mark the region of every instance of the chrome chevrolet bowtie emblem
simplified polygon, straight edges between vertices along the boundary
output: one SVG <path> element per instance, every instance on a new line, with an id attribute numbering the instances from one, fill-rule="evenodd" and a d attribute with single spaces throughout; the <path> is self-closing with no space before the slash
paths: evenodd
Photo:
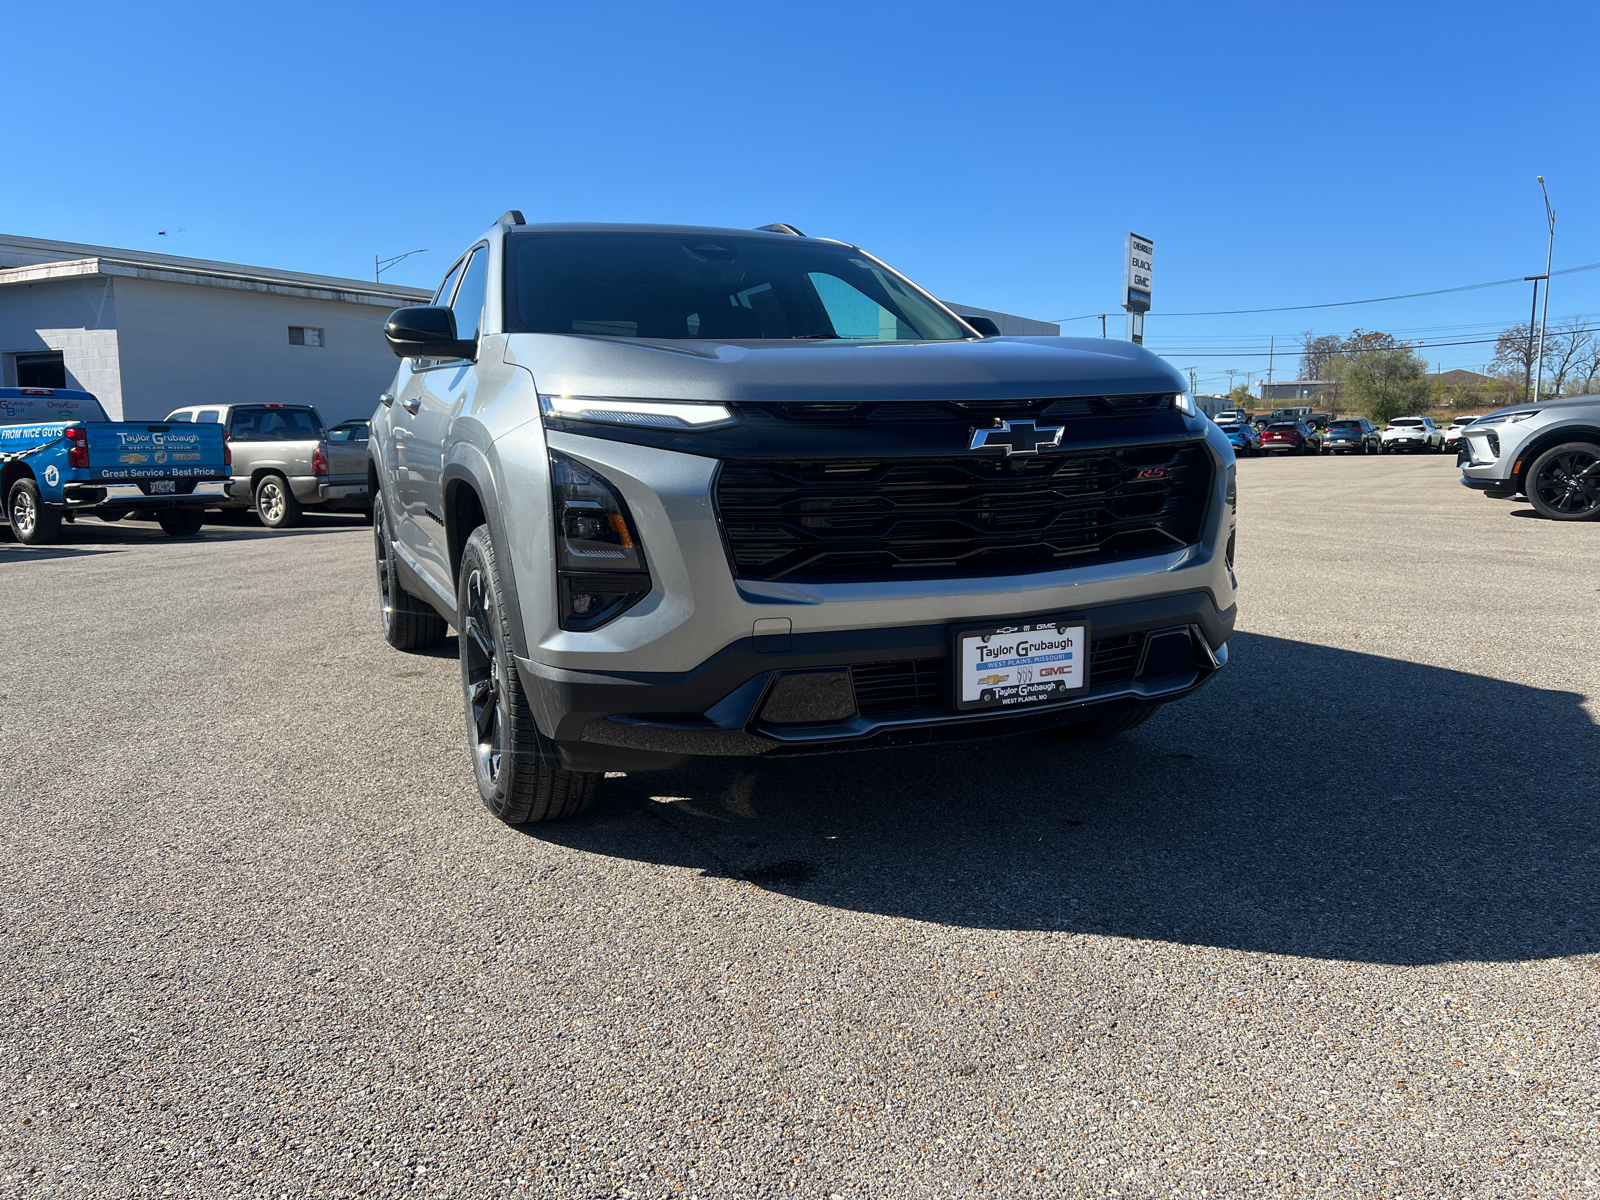
<path id="1" fill-rule="evenodd" d="M 973 430 L 969 444 L 969 450 L 1004 449 L 1006 456 L 1018 454 L 1036 454 L 1041 448 L 1059 446 L 1065 427 L 1040 427 L 1032 420 L 1002 421 L 995 427 Z"/>

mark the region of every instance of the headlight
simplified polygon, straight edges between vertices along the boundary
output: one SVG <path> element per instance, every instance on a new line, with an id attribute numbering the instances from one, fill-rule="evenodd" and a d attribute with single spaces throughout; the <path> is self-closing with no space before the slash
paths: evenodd
<path id="1" fill-rule="evenodd" d="M 547 419 L 696 431 L 723 427 L 735 423 L 731 411 L 722 404 L 706 402 L 544 395 L 539 397 L 542 414 Z"/>
<path id="2" fill-rule="evenodd" d="M 650 592 L 651 582 L 628 508 L 615 488 L 596 472 L 564 454 L 552 451 L 550 455 L 555 524 L 561 627 L 584 632 L 609 622 Z"/>
<path id="3" fill-rule="evenodd" d="M 1174 399 L 1174 406 L 1176 410 L 1185 415 L 1191 417 L 1196 416 L 1198 411 L 1192 394 L 1186 390 L 1177 394 Z"/>
<path id="4" fill-rule="evenodd" d="M 1471 428 L 1477 428 L 1503 424 L 1519 422 L 1537 415 L 1540 410 L 1533 409 L 1496 416 L 1481 418 L 1472 423 Z"/>

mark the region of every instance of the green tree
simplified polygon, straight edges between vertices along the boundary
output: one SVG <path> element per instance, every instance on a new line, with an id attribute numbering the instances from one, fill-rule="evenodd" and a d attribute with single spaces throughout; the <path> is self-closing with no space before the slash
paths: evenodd
<path id="1" fill-rule="evenodd" d="M 1254 399 L 1248 385 L 1244 383 L 1236 384 L 1229 394 L 1229 399 L 1235 408 L 1245 409 Z"/>
<path id="2" fill-rule="evenodd" d="M 1418 357 L 1409 345 L 1396 344 L 1388 347 L 1376 347 L 1351 355 L 1342 373 L 1341 398 L 1357 410 L 1364 410 L 1375 422 L 1386 423 L 1394 418 L 1427 411 L 1433 399 L 1424 361 Z"/>

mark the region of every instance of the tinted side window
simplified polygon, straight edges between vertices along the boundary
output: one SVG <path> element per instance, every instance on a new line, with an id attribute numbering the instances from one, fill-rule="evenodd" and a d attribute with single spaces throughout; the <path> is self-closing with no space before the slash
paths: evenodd
<path id="1" fill-rule="evenodd" d="M 166 419 L 169 423 L 185 423 L 192 422 L 194 418 L 192 413 L 187 412 L 177 412 L 169 415 Z"/>
<path id="2" fill-rule="evenodd" d="M 218 423 L 220 415 L 218 410 L 203 410 L 197 415 L 195 419 L 197 423 Z"/>
<path id="3" fill-rule="evenodd" d="M 481 247 L 473 252 L 452 305 L 456 321 L 457 337 L 462 340 L 475 340 L 480 332 L 486 291 L 487 273 L 487 250 Z"/>
<path id="4" fill-rule="evenodd" d="M 462 264 L 457 263 L 443 281 L 433 301 L 434 306 L 448 306 L 454 289 L 461 272 Z"/>

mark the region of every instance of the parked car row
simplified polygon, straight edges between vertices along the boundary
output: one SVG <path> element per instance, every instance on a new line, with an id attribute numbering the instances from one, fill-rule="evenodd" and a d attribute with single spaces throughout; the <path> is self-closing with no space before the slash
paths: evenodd
<path id="1" fill-rule="evenodd" d="M 1446 430 L 1439 427 L 1429 416 L 1397 417 L 1381 430 L 1368 418 L 1322 419 L 1326 414 L 1271 421 L 1259 428 L 1246 419 L 1250 414 L 1235 410 L 1218 414 L 1214 419 L 1241 457 L 1268 454 L 1368 454 L 1454 451 L 1463 443 L 1465 428 L 1478 418 L 1471 416 L 1458 417 Z"/>

